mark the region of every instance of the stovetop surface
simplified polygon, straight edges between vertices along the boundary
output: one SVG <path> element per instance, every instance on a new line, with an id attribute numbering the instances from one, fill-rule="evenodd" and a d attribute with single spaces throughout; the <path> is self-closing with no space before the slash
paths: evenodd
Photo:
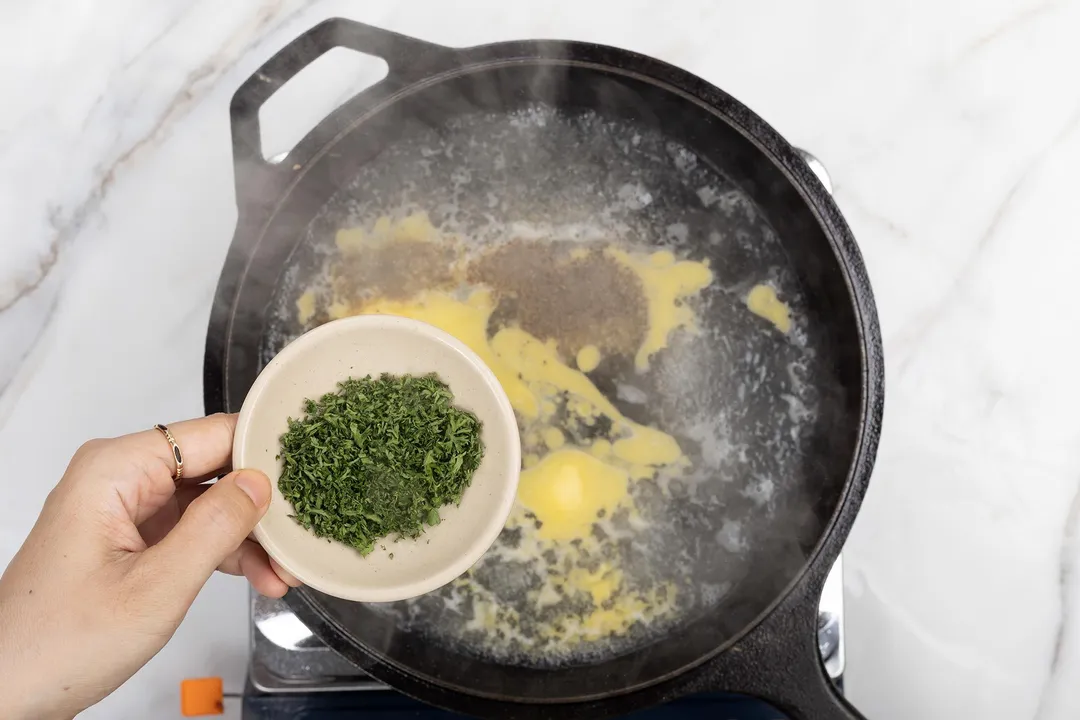
<path id="1" fill-rule="evenodd" d="M 281 600 L 274 600 L 251 593 L 251 657 L 249 669 L 249 679 L 255 690 L 265 693 L 281 693 L 364 690 L 382 690 L 386 687 L 334 652 L 314 636 Z"/>

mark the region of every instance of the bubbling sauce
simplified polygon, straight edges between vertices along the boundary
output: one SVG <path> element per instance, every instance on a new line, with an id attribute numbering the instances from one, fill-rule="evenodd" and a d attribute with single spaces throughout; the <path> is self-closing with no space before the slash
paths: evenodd
<path id="1" fill-rule="evenodd" d="M 398 629 L 453 652 L 534 668 L 586 663 L 639 648 L 701 612 L 713 612 L 752 568 L 751 552 L 763 533 L 797 536 L 798 529 L 768 523 L 775 509 L 795 498 L 802 454 L 817 414 L 815 347 L 809 345 L 801 292 L 774 232 L 745 193 L 687 148 L 639 125 L 586 113 L 572 117 L 539 105 L 506 116 L 481 114 L 452 121 L 447 128 L 412 127 L 408 137 L 385 148 L 319 212 L 279 287 L 260 354 L 264 363 L 298 332 L 338 317 L 361 313 L 393 313 L 433 323 L 469 345 L 495 372 L 514 405 L 522 437 L 523 469 L 517 502 L 501 538 L 466 575 L 435 592 L 406 602 L 372 606 Z M 759 322 L 747 294 L 757 283 L 773 287 L 789 308 L 790 332 Z"/>
<path id="2" fill-rule="evenodd" d="M 404 298 L 363 285 L 363 294 L 349 294 L 343 276 L 351 264 L 375 258 L 388 267 L 422 253 L 426 244 L 453 246 L 453 238 L 443 238 L 423 215 L 411 215 L 395 222 L 383 216 L 370 228 L 341 229 L 335 241 L 341 256 L 325 311 L 330 319 L 359 314 L 388 314 L 421 320 L 450 333 L 475 351 L 497 376 L 520 420 L 525 461 L 516 505 L 503 536 L 492 551 L 528 576 L 524 603 L 510 603 L 479 581 L 482 570 L 471 571 L 440 592 L 472 607 L 467 630 L 488 634 L 509 647 L 566 646 L 605 639 L 674 614 L 679 593 L 673 582 L 648 577 L 618 548 L 619 542 L 649 532 L 650 524 L 635 504 L 635 484 L 679 475 L 690 463 L 673 436 L 625 417 L 588 376 L 604 359 L 596 344 L 584 344 L 563 353 L 555 338 L 536 338 L 511 317 L 496 325 L 492 320 L 502 301 L 513 296 L 509 289 L 468 282 L 471 267 L 484 266 L 489 278 L 514 274 L 491 264 L 498 251 L 466 259 L 428 279 L 427 287 Z M 677 259 L 672 252 L 634 253 L 610 244 L 564 251 L 546 242 L 517 243 L 516 259 L 531 262 L 541 258 L 562 264 L 572 275 L 574 263 L 606 264 L 613 274 L 626 273 L 625 289 L 640 299 L 646 321 L 632 355 L 639 372 L 647 369 L 651 357 L 665 348 L 672 333 L 695 331 L 695 317 L 689 301 L 713 279 L 707 263 Z M 308 289 L 297 301 L 298 321 L 309 322 L 316 312 L 316 292 Z M 543 302 L 544 287 L 533 292 L 533 303 Z"/>

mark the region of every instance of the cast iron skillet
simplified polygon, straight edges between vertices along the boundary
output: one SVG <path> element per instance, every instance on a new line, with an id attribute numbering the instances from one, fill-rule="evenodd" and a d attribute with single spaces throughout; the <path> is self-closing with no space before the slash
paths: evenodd
<path id="1" fill-rule="evenodd" d="M 824 580 L 852 524 L 869 479 L 879 435 L 883 403 L 881 341 L 870 287 L 855 241 L 832 199 L 791 146 L 753 113 L 720 90 L 673 66 L 624 50 L 577 42 L 525 41 L 453 50 L 338 18 L 316 26 L 281 50 L 239 88 L 231 105 L 239 225 L 220 278 L 208 329 L 204 373 L 206 411 L 237 411 L 267 356 L 279 349 L 268 339 L 287 270 L 304 264 L 305 242 L 339 190 L 409 132 L 441 131 L 448 120 L 476 111 L 498 115 L 538 104 L 571 114 L 586 112 L 657 131 L 689 150 L 752 202 L 764 224 L 756 230 L 735 218 L 725 230 L 744 238 L 759 231 L 772 238 L 803 299 L 798 306 L 818 362 L 810 377 L 821 403 L 820 419 L 805 439 L 769 524 L 757 522 L 748 573 L 711 612 L 701 613 L 649 645 L 595 662 L 545 670 L 500 663 L 425 642 L 364 605 L 341 602 L 307 589 L 290 591 L 286 602 L 324 642 L 370 674 L 407 694 L 448 709 L 488 717 L 599 717 L 620 714 L 694 692 L 722 690 L 760 696 L 794 718 L 856 718 L 860 715 L 834 691 L 821 663 L 816 642 L 817 604 Z M 259 108 L 279 87 L 318 57 L 339 45 L 382 58 L 389 64 L 389 76 L 328 116 L 279 165 L 265 162 L 260 151 Z M 686 252 L 709 257 L 720 280 L 754 262 L 754 251 L 717 250 L 703 243 L 713 216 L 697 212 Z M 730 322 L 733 336 L 764 337 L 740 325 L 719 295 L 708 302 L 703 323 Z M 708 366 L 703 377 L 722 384 L 730 372 Z M 717 394 L 717 388 L 701 385 L 695 395 Z M 750 407 L 745 420 L 771 407 Z M 775 343 L 765 349 L 783 354 L 785 345 Z M 545 148 L 548 163 L 558 148 Z"/>

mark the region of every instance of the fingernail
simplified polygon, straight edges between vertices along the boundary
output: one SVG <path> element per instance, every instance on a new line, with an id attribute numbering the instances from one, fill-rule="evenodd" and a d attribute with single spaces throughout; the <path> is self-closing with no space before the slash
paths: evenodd
<path id="1" fill-rule="evenodd" d="M 236 484 L 252 501 L 258 507 L 262 507 L 268 503 L 271 491 L 270 482 L 266 475 L 260 472 L 251 470 L 245 470 L 238 473 L 235 479 Z"/>

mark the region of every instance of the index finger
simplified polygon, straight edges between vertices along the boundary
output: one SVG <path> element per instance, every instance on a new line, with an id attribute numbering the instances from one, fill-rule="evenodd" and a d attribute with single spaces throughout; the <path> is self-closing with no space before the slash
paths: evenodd
<path id="1" fill-rule="evenodd" d="M 106 496 L 120 499 L 126 516 L 136 525 L 143 523 L 161 509 L 173 497 L 177 483 L 173 480 L 177 465 L 172 448 L 163 433 L 156 429 L 150 429 L 112 439 L 89 441 L 77 452 L 59 486 L 95 492 L 107 491 Z M 237 415 L 216 414 L 206 417 L 174 423 L 167 426 L 181 452 L 184 462 L 183 477 L 195 481 L 227 471 L 230 464 L 233 437 Z"/>
<path id="2" fill-rule="evenodd" d="M 220 413 L 204 417 L 166 425 L 182 455 L 184 478 L 199 478 L 227 469 L 231 462 L 233 439 L 238 415 Z M 145 462 L 144 471 L 154 480 L 173 484 L 177 465 L 172 448 L 163 433 L 154 428 L 118 438 L 118 442 L 123 443 L 125 450 Z"/>

